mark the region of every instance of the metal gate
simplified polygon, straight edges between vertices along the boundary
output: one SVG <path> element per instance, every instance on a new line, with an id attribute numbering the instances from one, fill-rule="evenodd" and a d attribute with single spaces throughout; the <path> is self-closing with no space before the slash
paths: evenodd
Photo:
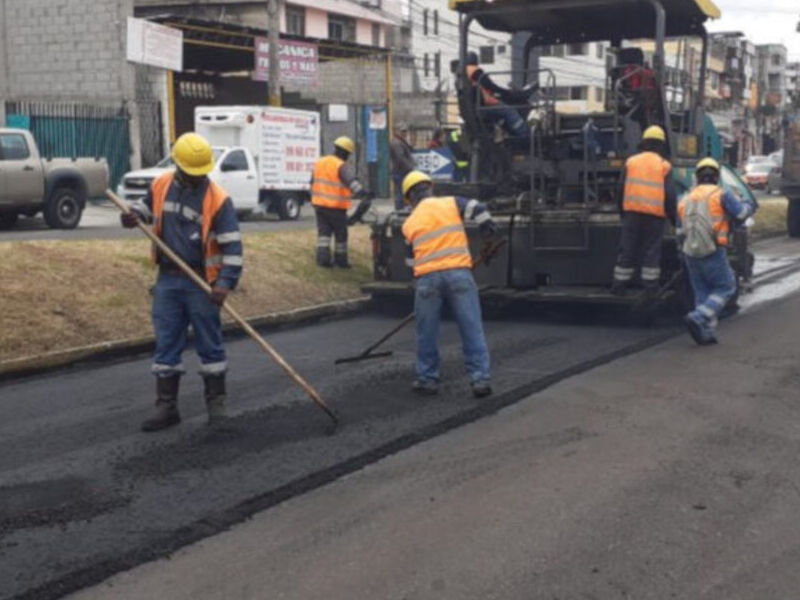
<path id="1" fill-rule="evenodd" d="M 129 116 L 123 106 L 114 107 L 66 103 L 20 102 L 7 102 L 6 107 L 6 120 L 11 125 L 22 126 L 30 130 L 35 139 L 43 157 L 104 157 L 109 164 L 111 184 L 113 188 L 130 168 Z"/>

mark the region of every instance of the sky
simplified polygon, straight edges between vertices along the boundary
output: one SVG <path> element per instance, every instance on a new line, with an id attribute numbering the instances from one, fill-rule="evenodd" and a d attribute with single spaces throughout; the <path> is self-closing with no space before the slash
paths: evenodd
<path id="1" fill-rule="evenodd" d="M 800 34 L 797 30 L 797 26 L 800 21 L 800 0 L 714 0 L 722 12 L 722 18 L 711 22 L 708 26 L 709 31 L 741 31 L 756 44 L 773 43 L 782 43 L 788 47 L 790 61 L 800 61 Z"/>

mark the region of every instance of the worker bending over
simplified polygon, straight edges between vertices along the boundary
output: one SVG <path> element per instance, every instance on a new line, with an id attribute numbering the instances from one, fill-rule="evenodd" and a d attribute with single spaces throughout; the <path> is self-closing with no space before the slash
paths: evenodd
<path id="1" fill-rule="evenodd" d="M 314 166 L 311 185 L 312 203 L 315 209 L 318 235 L 317 240 L 316 261 L 319 266 L 329 268 L 335 265 L 342 268 L 350 268 L 348 256 L 348 227 L 359 221 L 371 206 L 371 200 L 367 192 L 356 177 L 353 168 L 346 163 L 356 147 L 350 138 L 342 136 L 334 140 L 334 153 L 320 158 Z M 347 211 L 351 208 L 353 196 L 362 200 L 355 212 L 348 220 Z M 334 259 L 332 262 L 330 248 L 331 236 L 335 237 Z"/>
<path id="2" fill-rule="evenodd" d="M 730 220 L 743 222 L 755 212 L 756 207 L 749 202 L 743 202 L 731 193 L 719 186 L 720 167 L 717 161 L 708 157 L 699 162 L 696 169 L 697 185 L 679 202 L 677 231 L 695 301 L 695 309 L 684 318 L 692 338 L 700 345 L 716 344 L 715 330 L 719 315 L 736 291 L 736 278 L 728 260 L 727 251 L 731 230 Z"/>
<path id="3" fill-rule="evenodd" d="M 458 324 L 462 342 L 465 366 L 475 397 L 484 397 L 491 394 L 489 354 L 484 335 L 478 291 L 471 271 L 472 262 L 463 221 L 470 218 L 479 224 L 481 237 L 488 242 L 497 237 L 498 229 L 486 207 L 480 202 L 459 197 L 434 197 L 432 179 L 422 172 L 413 171 L 404 178 L 402 189 L 405 200 L 412 205 L 412 212 L 401 228 L 408 247 L 408 263 L 413 267 L 416 280 L 415 305 L 417 340 L 416 378 L 412 387 L 418 394 L 431 395 L 438 393 L 439 373 L 438 334 L 443 303 L 447 302 Z"/>
<path id="4" fill-rule="evenodd" d="M 156 347 L 152 370 L 156 377 L 156 412 L 142 424 L 142 431 L 156 431 L 176 425 L 181 421 L 177 405 L 180 377 L 185 372 L 181 357 L 187 342 L 187 329 L 191 323 L 197 352 L 202 364 L 200 371 L 205 385 L 204 395 L 210 424 L 218 423 L 225 418 L 225 376 L 227 365 L 222 335 L 220 307 L 241 276 L 243 263 L 241 237 L 234 207 L 226 192 L 206 176 L 215 167 L 211 146 L 202 136 L 188 132 L 175 142 L 171 155 L 177 169 L 155 179 L 145 199 L 132 207 L 134 212 L 121 215 L 122 225 L 127 228 L 135 227 L 138 219 L 152 222 L 154 233 L 188 265 L 208 282 L 212 289 L 210 296 L 154 246 L 151 258 L 159 270 L 153 296 L 152 316 L 156 339 Z"/>
<path id="5" fill-rule="evenodd" d="M 636 268 L 641 266 L 641 279 L 646 294 L 652 295 L 658 290 L 661 273 L 661 257 L 665 220 L 675 223 L 677 202 L 671 164 L 665 159 L 667 148 L 666 134 L 660 126 L 652 126 L 645 131 L 640 146 L 640 152 L 627 160 L 620 187 L 621 195 L 622 226 L 618 260 L 614 272 L 614 278 L 611 292 L 617 295 L 624 295 L 627 287 L 633 278 Z"/>

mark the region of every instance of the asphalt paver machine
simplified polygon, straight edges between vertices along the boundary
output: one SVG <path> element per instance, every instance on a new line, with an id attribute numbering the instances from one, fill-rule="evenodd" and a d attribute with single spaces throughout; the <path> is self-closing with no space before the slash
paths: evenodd
<path id="1" fill-rule="evenodd" d="M 509 242 L 489 265 L 475 271 L 483 296 L 554 302 L 636 303 L 637 293 L 620 299 L 609 294 L 620 234 L 619 185 L 626 158 L 635 154 L 643 131 L 650 125 L 660 125 L 667 131 L 669 152 L 679 190 L 691 186 L 694 166 L 701 156 L 713 155 L 715 130 L 703 110 L 708 39 L 704 22 L 721 14 L 710 0 L 452 0 L 451 7 L 460 13 L 460 60 L 456 70 L 459 107 L 465 135 L 471 145 L 470 182 L 437 184 L 437 195 L 459 195 L 486 200 Z M 502 131 L 492 113 L 498 106 L 486 104 L 483 93 L 459 65 L 466 65 L 475 23 L 490 31 L 527 35 L 519 71 L 493 74 L 486 66 L 484 76 L 514 78 L 518 86 L 513 98 L 526 97 L 523 103 L 505 104 L 525 118 L 527 135 L 514 137 Z M 604 41 L 609 49 L 603 111 L 570 113 L 559 111 L 559 71 L 539 67 L 535 58 L 543 47 Z M 373 225 L 374 281 L 364 287 L 375 296 L 406 295 L 411 291 L 412 272 L 405 264 L 404 241 L 400 230 L 407 213 L 395 212 Z M 668 71 L 665 61 L 665 46 L 671 38 L 699 40 L 703 57 L 695 87 L 699 91 L 683 90 L 692 100 L 678 108 L 667 100 Z M 668 293 L 681 288 L 680 263 L 675 236 L 665 228 L 661 286 Z M 740 276 L 748 276 L 746 233 L 739 233 L 731 261 Z M 723 182 L 741 195 L 750 193 L 730 168 L 725 170 Z M 476 228 L 468 228 L 474 253 L 480 249 Z M 652 56 L 647 62 L 642 47 L 651 48 Z"/>

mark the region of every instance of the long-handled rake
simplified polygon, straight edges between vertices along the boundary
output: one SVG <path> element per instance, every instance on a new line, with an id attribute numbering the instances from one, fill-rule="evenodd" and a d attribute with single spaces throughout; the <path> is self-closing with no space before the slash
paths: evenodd
<path id="1" fill-rule="evenodd" d="M 238 324 L 286 373 L 292 379 L 302 388 L 318 407 L 326 413 L 336 427 L 339 422 L 338 418 L 322 399 L 315 389 L 298 374 L 286 361 L 226 300 L 222 307 Z M 212 287 L 193 270 L 178 256 L 147 226 L 137 219 L 137 226 L 167 257 L 202 289 L 210 295 Z M 106 195 L 123 213 L 128 214 L 133 213 L 126 203 L 110 190 L 106 190 Z"/>
<path id="2" fill-rule="evenodd" d="M 404 318 L 388 332 L 358 355 L 336 359 L 335 364 L 341 364 L 358 362 L 371 359 L 384 358 L 392 355 L 393 351 L 388 351 L 376 353 L 374 351 L 408 325 L 415 320 L 415 313 L 413 312 Z M 491 259 L 508 241 L 504 239 L 501 239 L 481 253 L 481 255 L 474 261 L 473 270 L 485 262 Z"/>

